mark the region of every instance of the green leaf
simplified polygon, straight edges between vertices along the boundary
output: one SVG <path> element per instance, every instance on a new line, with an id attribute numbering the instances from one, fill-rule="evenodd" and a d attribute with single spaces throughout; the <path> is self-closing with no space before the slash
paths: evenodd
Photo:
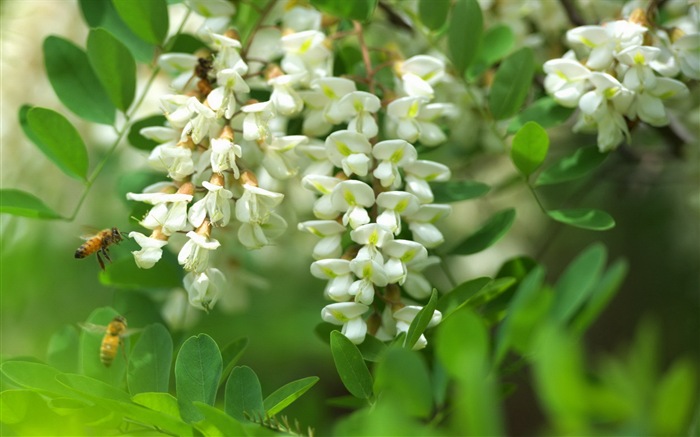
<path id="1" fill-rule="evenodd" d="M 133 395 L 144 392 L 167 392 L 169 388 L 170 372 L 173 350 L 173 341 L 168 331 L 162 324 L 152 324 L 147 326 L 132 350 L 128 365 L 127 378 L 129 392 Z"/>
<path id="2" fill-rule="evenodd" d="M 158 45 L 162 43 L 167 35 L 169 25 L 167 3 L 165 0 L 150 0 L 146 1 L 130 0 L 112 0 L 113 5 L 120 17 L 132 32 L 148 43 Z"/>
<path id="3" fill-rule="evenodd" d="M 123 386 L 125 371 L 126 373 L 126 361 L 125 357 L 126 353 L 129 349 L 128 345 L 129 339 L 124 339 L 118 347 L 113 361 L 109 367 L 103 365 L 100 358 L 101 348 L 105 334 L 97 332 L 90 332 L 87 330 L 82 330 L 80 338 L 80 344 L 82 369 L 82 373 L 90 377 L 107 383 L 119 387 Z M 86 326 L 95 326 L 106 327 L 119 313 L 111 307 L 102 307 L 94 310 L 90 315 L 86 321 Z"/>
<path id="4" fill-rule="evenodd" d="M 481 277 L 461 283 L 452 290 L 441 297 L 438 301 L 436 308 L 443 314 L 444 319 L 461 305 L 467 302 L 468 300 L 493 280 L 488 277 Z"/>
<path id="5" fill-rule="evenodd" d="M 311 0 L 312 5 L 322 11 L 340 18 L 344 18 L 366 22 L 372 17 L 374 10 L 377 6 L 378 0 L 359 0 L 347 1 L 325 0 Z"/>
<path id="6" fill-rule="evenodd" d="M 364 399 L 369 399 L 372 395 L 372 387 L 373 381 L 370 373 L 357 346 L 341 333 L 337 331 L 332 331 L 330 337 L 331 350 L 336 368 L 343 384 L 353 396 Z"/>
<path id="7" fill-rule="evenodd" d="M 18 386 L 29 389 L 36 390 L 62 396 L 74 397 L 74 393 L 56 380 L 56 377 L 63 373 L 58 370 L 45 364 L 19 361 L 5 361 L 0 367 L 3 375 Z"/>
<path id="8" fill-rule="evenodd" d="M 45 39 L 43 44 L 44 60 L 48 78 L 59 100 L 70 110 L 83 119 L 97 123 L 109 125 L 113 125 L 115 121 L 115 108 L 90 65 L 87 55 L 83 50 L 67 40 L 54 36 L 50 36 Z"/>
<path id="9" fill-rule="evenodd" d="M 62 374 L 55 377 L 58 382 L 82 394 L 89 394 L 92 398 L 97 397 L 116 401 L 131 402 L 128 393 L 102 381 L 84 375 L 72 374 Z"/>
<path id="10" fill-rule="evenodd" d="M 496 276 L 497 278 L 508 277 L 514 278 L 519 282 L 537 265 L 536 261 L 527 256 L 517 256 L 519 257 L 512 258 L 505 262 L 499 269 Z"/>
<path id="11" fill-rule="evenodd" d="M 479 307 L 484 305 L 499 297 L 502 294 L 511 288 L 517 282 L 516 278 L 508 277 L 502 277 L 494 280 L 480 290 L 473 296 L 467 300 L 464 304 L 473 308 Z"/>
<path id="12" fill-rule="evenodd" d="M 497 71 L 492 85 L 488 99 L 492 115 L 497 120 L 502 120 L 510 117 L 516 114 L 525 100 L 530 90 L 535 68 L 533 51 L 527 47 L 523 47 L 509 56 L 502 62 Z"/>
<path id="13" fill-rule="evenodd" d="M 131 31 L 120 17 L 113 5 L 111 0 L 79 0 L 79 4 L 84 18 L 90 28 L 96 28 L 100 27 L 107 30 L 129 48 L 135 59 L 140 62 L 145 63 L 149 63 L 153 61 L 155 47 L 143 40 Z"/>
<path id="14" fill-rule="evenodd" d="M 418 312 L 410 325 L 405 339 L 403 344 L 403 348 L 412 349 L 427 328 L 434 314 L 437 304 L 437 290 L 433 289 L 429 302 Z"/>
<path id="15" fill-rule="evenodd" d="M 607 153 L 600 153 L 596 145 L 587 147 L 579 148 L 571 155 L 567 156 L 560 159 L 541 172 L 537 178 L 535 185 L 538 186 L 556 184 L 577 179 L 584 176 L 596 168 L 604 162 L 608 155 Z"/>
<path id="16" fill-rule="evenodd" d="M 39 107 L 34 107 L 27 112 L 27 128 L 33 132 L 29 139 L 37 139 L 35 143 L 43 153 L 67 175 L 81 181 L 86 181 L 88 166 L 88 159 L 86 147 L 77 130 L 64 116 L 52 110 Z"/>
<path id="17" fill-rule="evenodd" d="M 100 282 L 103 284 L 128 289 L 147 289 L 172 288 L 181 285 L 182 281 L 182 270 L 178 264 L 175 255 L 164 250 L 163 258 L 150 269 L 140 269 L 135 263 L 131 256 L 119 259 L 115 259 L 113 263 L 107 265 L 105 270 L 100 273 Z"/>
<path id="18" fill-rule="evenodd" d="M 552 309 L 552 315 L 557 323 L 566 323 L 588 298 L 598 281 L 605 264 L 607 256 L 606 247 L 599 243 L 590 246 L 571 262 L 559 279 L 555 287 L 555 300 Z"/>
<path id="19" fill-rule="evenodd" d="M 163 127 L 167 119 L 162 115 L 154 115 L 143 118 L 133 123 L 130 128 L 127 138 L 130 144 L 137 149 L 149 151 L 156 147 L 159 143 L 157 141 L 147 138 L 140 134 L 140 130 L 146 127 Z"/>
<path id="20" fill-rule="evenodd" d="M 531 303 L 536 300 L 538 296 L 541 292 L 544 279 L 544 271 L 541 266 L 537 266 L 522 280 L 509 306 L 507 315 L 496 333 L 495 359 L 496 363 L 501 361 L 513 341 L 512 338 L 517 327 L 520 314 L 527 312 L 527 309 L 532 307 Z"/>
<path id="21" fill-rule="evenodd" d="M 570 118 L 575 109 L 561 106 L 555 102 L 553 98 L 548 95 L 537 100 L 514 117 L 508 126 L 507 131 L 510 134 L 517 132 L 524 124 L 530 121 L 536 122 L 545 128 L 555 127 L 563 123 Z"/>
<path id="22" fill-rule="evenodd" d="M 514 136 L 510 155 L 513 162 L 520 172 L 529 177 L 536 169 L 540 167 L 546 157 L 549 146 L 549 139 L 546 130 L 535 122 L 527 122 Z"/>
<path id="23" fill-rule="evenodd" d="M 615 221 L 610 215 L 603 211 L 595 209 L 564 209 L 560 210 L 553 210 L 547 211 L 547 214 L 556 221 L 569 225 L 585 229 L 602 231 L 610 229 L 615 226 Z"/>
<path id="24" fill-rule="evenodd" d="M 195 400 L 194 405 L 204 417 L 203 421 L 194 424 L 197 429 L 205 436 L 215 436 L 219 437 L 238 436 L 242 436 L 251 435 L 246 428 L 232 417 L 221 410 L 207 404 Z"/>
<path id="25" fill-rule="evenodd" d="M 462 75 L 471 64 L 480 48 L 482 40 L 483 24 L 482 13 L 477 0 L 457 0 L 453 8 L 449 26 L 448 43 L 448 55 L 458 72 Z"/>
<path id="26" fill-rule="evenodd" d="M 490 186 L 479 182 L 464 180 L 460 181 L 455 180 L 447 182 L 434 182 L 429 183 L 434 195 L 434 203 L 447 203 L 471 199 L 483 196 L 490 190 Z"/>
<path id="27" fill-rule="evenodd" d="M 226 346 L 222 352 L 222 359 L 225 364 L 219 383 L 220 387 L 227 379 L 229 374 L 245 351 L 248 345 L 248 337 L 244 337 L 236 340 Z"/>
<path id="28" fill-rule="evenodd" d="M 451 3 L 450 0 L 435 0 L 425 1 L 426 0 L 418 2 L 418 11 L 421 22 L 430 30 L 436 31 L 445 26 Z"/>
<path id="29" fill-rule="evenodd" d="M 134 59 L 128 48 L 106 30 L 101 28 L 90 30 L 87 42 L 87 52 L 89 61 L 91 65 L 114 105 L 123 112 L 127 110 L 133 101 L 136 87 L 136 67 Z M 147 4 L 154 0 L 149 0 L 141 3 Z"/>
<path id="30" fill-rule="evenodd" d="M 52 335 L 48 345 L 47 358 L 48 364 L 55 368 L 68 373 L 76 373 L 80 370 L 78 361 L 79 355 L 79 336 L 77 330 L 71 325 L 65 325 L 64 327 Z"/>
<path id="31" fill-rule="evenodd" d="M 502 24 L 498 24 L 489 28 L 484 34 L 482 43 L 473 63 L 468 71 L 468 77 L 471 81 L 476 78 L 498 61 L 508 54 L 512 48 L 515 42 L 515 37 L 510 27 Z M 430 2 L 423 2 L 427 4 Z"/>
<path id="32" fill-rule="evenodd" d="M 365 361 L 375 362 L 379 361 L 380 358 L 387 348 L 386 344 L 372 335 L 366 335 L 365 339 L 362 343 L 357 346 L 361 353 Z M 329 331 L 326 335 L 328 337 L 330 333 Z"/>
<path id="33" fill-rule="evenodd" d="M 692 421 L 693 406 L 698 400 L 697 375 L 696 366 L 691 360 L 677 360 L 659 383 L 653 398 L 652 416 L 653 424 L 653 435 L 682 435 L 686 433 L 688 425 Z"/>
<path id="34" fill-rule="evenodd" d="M 193 35 L 185 33 L 180 33 L 172 36 L 165 45 L 168 49 L 168 53 L 186 53 L 193 54 L 201 49 L 208 49 L 208 46 L 198 38 Z"/>
<path id="35" fill-rule="evenodd" d="M 450 253 L 457 255 L 467 255 L 479 252 L 493 245 L 505 235 L 512 225 L 516 215 L 515 209 L 511 208 L 496 213 L 477 231 L 463 241 L 455 248 Z"/>
<path id="36" fill-rule="evenodd" d="M 606 271 L 590 293 L 590 297 L 584 305 L 579 314 L 578 313 L 572 323 L 572 325 L 575 331 L 582 334 L 588 328 L 604 309 L 620 287 L 628 271 L 628 264 L 623 260 L 618 260 Z"/>
<path id="37" fill-rule="evenodd" d="M 301 396 L 318 382 L 319 378 L 315 376 L 300 379 L 289 383 L 281 387 L 268 396 L 264 400 L 264 408 L 266 416 L 273 416 L 277 414 Z"/>
<path id="38" fill-rule="evenodd" d="M 180 419 L 180 414 L 178 406 L 177 399 L 169 393 L 159 392 L 142 392 L 132 396 L 133 402 L 155 411 Z"/>
<path id="39" fill-rule="evenodd" d="M 398 404 L 402 410 L 409 415 L 421 418 L 427 418 L 432 410 L 432 389 L 427 366 L 418 353 L 402 348 L 390 348 L 376 367 L 375 392 L 381 396 L 382 401 L 386 401 L 387 397 Z"/>
<path id="40" fill-rule="evenodd" d="M 452 317 L 444 321 L 438 326 L 435 341 L 436 354 L 445 369 L 458 383 L 454 408 L 461 413 L 453 415 L 454 427 L 466 435 L 504 435 L 501 426 L 502 421 L 495 383 L 489 374 L 491 370 L 489 360 L 489 338 L 483 320 L 468 308 L 463 308 Z"/>
<path id="41" fill-rule="evenodd" d="M 31 194 L 19 190 L 11 189 L 2 189 L 0 192 L 0 213 L 6 213 L 18 216 L 46 219 L 58 219 L 63 217 L 52 210 L 47 206 L 38 198 Z"/>
<path id="42" fill-rule="evenodd" d="M 226 384 L 225 391 L 225 410 L 227 414 L 242 422 L 250 420 L 257 422 L 261 420 L 265 417 L 265 409 L 263 401 L 261 386 L 258 378 L 254 371 L 249 367 L 245 366 L 238 366 L 233 369 Z"/>
<path id="43" fill-rule="evenodd" d="M 218 383 L 222 370 L 222 358 L 216 342 L 206 334 L 200 334 L 197 336 L 193 336 L 184 342 L 178 354 L 175 365 L 176 390 L 181 416 L 187 422 L 195 422 L 204 418 L 203 414 L 193 405 L 193 401 L 199 401 L 210 405 L 214 405 Z"/>
<path id="44" fill-rule="evenodd" d="M 67 412 L 58 413 L 56 408 L 52 408 L 48 405 L 51 401 L 44 398 L 37 392 L 29 390 L 5 390 L 0 395 L 0 422 L 3 436 L 8 435 L 28 436 L 32 435 L 39 436 L 58 435 L 56 431 L 60 431 L 60 435 L 84 435 L 85 429 L 81 422 L 85 415 L 76 415 L 66 416 Z M 95 421 L 100 416 L 90 418 Z M 102 410 L 103 415 L 109 412 Z"/>

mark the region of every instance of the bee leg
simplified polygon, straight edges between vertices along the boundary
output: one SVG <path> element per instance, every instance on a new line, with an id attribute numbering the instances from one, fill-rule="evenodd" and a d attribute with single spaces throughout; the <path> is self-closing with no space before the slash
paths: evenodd
<path id="1" fill-rule="evenodd" d="M 97 259 L 100 266 L 103 271 L 105 270 L 105 266 L 103 261 L 100 255 L 99 250 L 96 254 Z"/>
<path id="2" fill-rule="evenodd" d="M 112 261 L 109 255 L 108 249 L 106 248 L 102 248 L 101 251 L 105 258 L 111 263 Z"/>

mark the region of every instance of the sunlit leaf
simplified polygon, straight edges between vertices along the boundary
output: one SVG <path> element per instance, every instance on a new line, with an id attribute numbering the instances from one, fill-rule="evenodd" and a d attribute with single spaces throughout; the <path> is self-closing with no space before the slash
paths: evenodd
<path id="1" fill-rule="evenodd" d="M 178 406 L 177 399 L 169 393 L 161 392 L 142 392 L 134 395 L 132 397 L 133 402 L 151 409 L 168 415 L 180 419 L 180 414 Z"/>
<path id="2" fill-rule="evenodd" d="M 434 314 L 437 304 L 437 290 L 433 289 L 429 302 L 420 310 L 413 320 L 408 330 L 404 343 L 404 347 L 411 350 L 413 347 L 427 328 Z"/>
<path id="3" fill-rule="evenodd" d="M 421 22 L 429 29 L 435 31 L 440 29 L 445 26 L 451 3 L 450 0 L 431 0 L 429 1 L 420 1 L 418 4 L 418 10 Z"/>
<path id="4" fill-rule="evenodd" d="M 516 132 L 526 123 L 530 121 L 536 122 L 544 128 L 548 128 L 557 126 L 568 120 L 573 113 L 575 109 L 563 107 L 556 103 L 553 98 L 549 96 L 545 96 L 535 101 L 522 111 L 515 115 L 509 125 L 507 131 L 512 134 Z"/>
<path id="5" fill-rule="evenodd" d="M 75 327 L 71 325 L 66 325 L 52 335 L 48 345 L 47 358 L 48 364 L 55 368 L 68 373 L 77 373 L 79 370 L 79 336 Z"/>
<path id="6" fill-rule="evenodd" d="M 111 0 L 121 19 L 122 19 L 132 32 L 148 43 L 159 45 L 164 41 L 167 34 L 169 25 L 167 3 L 165 0 L 151 0 L 145 1 L 123 0 Z"/>
<path id="7" fill-rule="evenodd" d="M 226 384 L 224 401 L 226 413 L 240 421 L 258 421 L 265 417 L 265 410 L 260 382 L 254 371 L 249 366 L 240 366 L 233 369 Z"/>
<path id="8" fill-rule="evenodd" d="M 85 120 L 108 125 L 114 124 L 115 118 L 115 108 L 90 65 L 88 58 L 85 52 L 68 40 L 54 36 L 49 36 L 44 41 L 43 48 L 45 65 L 48 78 L 59 100 L 71 111 Z"/>
<path id="9" fill-rule="evenodd" d="M 87 52 L 90 63 L 113 104 L 124 113 L 128 109 L 134 98 L 136 87 L 136 65 L 132 55 L 122 43 L 105 29 L 99 28 L 90 30 L 87 43 Z M 149 3 L 148 1 L 142 3 Z"/>
<path id="10" fill-rule="evenodd" d="M 549 138 L 546 131 L 540 125 L 535 122 L 527 122 L 514 136 L 510 155 L 513 162 L 520 172 L 527 177 L 540 167 L 546 157 L 549 147 Z"/>
<path id="11" fill-rule="evenodd" d="M 218 383 L 223 367 L 220 351 L 215 341 L 205 333 L 190 337 L 184 342 L 178 354 L 175 365 L 176 392 L 181 416 L 187 422 L 195 422 L 205 418 L 192 402 L 197 401 L 213 406 L 215 400 Z"/>
<path id="12" fill-rule="evenodd" d="M 375 390 L 383 399 L 389 395 L 394 402 L 398 403 L 407 414 L 426 419 L 432 410 L 432 400 L 431 385 L 427 366 L 418 353 L 401 348 L 390 348 L 377 366 L 375 384 Z"/>
<path id="13" fill-rule="evenodd" d="M 490 67 L 509 53 L 515 42 L 515 36 L 509 25 L 497 24 L 485 31 L 482 43 L 473 63 L 468 71 L 468 76 L 471 81 L 480 75 Z M 423 2 L 421 3 L 429 4 L 432 2 Z"/>
<path id="14" fill-rule="evenodd" d="M 595 209 L 563 209 L 559 210 L 551 210 L 546 212 L 552 219 L 565 224 L 585 229 L 602 231 L 610 229 L 615 226 L 615 221 L 610 215 L 603 211 Z"/>
<path id="15" fill-rule="evenodd" d="M 55 212 L 43 203 L 43 201 L 31 194 L 15 189 L 2 189 L 0 192 L 0 213 L 4 213 L 26 217 L 46 219 L 56 219 L 63 217 Z"/>
<path id="16" fill-rule="evenodd" d="M 88 159 L 86 146 L 75 127 L 62 115 L 52 110 L 39 107 L 33 107 L 27 113 L 27 128 L 33 133 L 30 139 L 35 138 L 37 147 L 68 176 L 82 181 L 86 181 L 88 166 Z"/>
<path id="17" fill-rule="evenodd" d="M 492 279 L 487 277 L 481 277 L 461 283 L 452 290 L 444 295 L 438 300 L 436 308 L 443 313 L 443 317 L 447 317 L 447 315 L 455 310 L 459 306 L 467 301 L 484 287 L 491 282 Z"/>
<path id="18" fill-rule="evenodd" d="M 449 57 L 461 76 L 470 65 L 474 59 L 480 47 L 482 41 L 483 23 L 482 13 L 479 4 L 476 0 L 457 0 L 453 8 L 449 23 L 448 42 L 448 51 Z"/>
<path id="19" fill-rule="evenodd" d="M 86 22 L 90 28 L 96 28 L 101 27 L 107 30 L 120 40 L 123 44 L 127 46 L 137 61 L 144 63 L 149 63 L 153 61 L 155 46 L 143 40 L 131 31 L 120 17 L 115 9 L 111 0 L 79 0 L 80 9 Z"/>
<path id="20" fill-rule="evenodd" d="M 577 179 L 586 175 L 603 163 L 609 154 L 599 152 L 597 146 L 584 147 L 579 148 L 571 155 L 561 158 L 542 171 L 537 178 L 535 185 L 538 186 L 556 184 Z"/>
<path id="21" fill-rule="evenodd" d="M 44 364 L 21 361 L 6 361 L 0 365 L 0 369 L 4 376 L 20 387 L 63 396 L 73 397 L 73 392 L 57 381 L 55 378 L 63 372 Z"/>
<path id="22" fill-rule="evenodd" d="M 319 378 L 315 376 L 300 379 L 286 384 L 275 391 L 264 399 L 264 407 L 266 415 L 270 416 L 274 416 L 292 403 L 301 396 L 318 382 Z"/>
<path id="23" fill-rule="evenodd" d="M 535 67 L 533 51 L 527 47 L 523 47 L 509 56 L 502 62 L 497 71 L 489 94 L 488 100 L 492 115 L 497 120 L 502 120 L 510 117 L 516 114 L 522 105 L 530 90 Z"/>
<path id="24" fill-rule="evenodd" d="M 476 198 L 484 195 L 490 190 L 490 186 L 479 182 L 466 180 L 455 180 L 447 182 L 434 182 L 430 184 L 434 197 L 434 203 L 448 203 Z"/>
<path id="25" fill-rule="evenodd" d="M 356 345 L 355 345 L 341 333 L 337 331 L 333 331 L 330 335 L 331 350 L 336 368 L 343 384 L 353 396 L 364 399 L 369 399 L 372 395 L 372 387 L 373 381 L 370 373 Z"/>
<path id="26" fill-rule="evenodd" d="M 194 405 L 204 417 L 203 421 L 194 424 L 205 436 L 218 437 L 240 436 L 251 435 L 238 421 L 223 411 L 207 404 L 195 400 Z M 217 428 L 213 431 L 211 427 Z"/>
<path id="27" fill-rule="evenodd" d="M 167 392 L 169 388 L 170 372 L 173 350 L 173 343 L 169 331 L 161 324 L 152 324 L 146 327 L 132 350 L 128 365 L 127 378 L 129 392 L 133 395 L 144 392 Z"/>
<path id="28" fill-rule="evenodd" d="M 477 231 L 461 242 L 458 246 L 451 250 L 451 253 L 457 255 L 467 255 L 479 252 L 493 245 L 505 235 L 510 228 L 515 219 L 516 213 L 515 209 L 511 208 L 496 213 Z"/>
<path id="29" fill-rule="evenodd" d="M 322 11 L 340 18 L 345 18 L 353 20 L 366 21 L 370 19 L 379 0 L 359 0 L 347 1 L 325 0 L 311 0 L 312 5 Z"/>
<path id="30" fill-rule="evenodd" d="M 560 323 L 568 321 L 594 290 L 605 264 L 607 256 L 606 247 L 599 243 L 590 246 L 572 261 L 559 279 L 555 286 L 555 298 L 552 313 L 554 320 Z"/>
<path id="31" fill-rule="evenodd" d="M 653 428 L 653 435 L 681 435 L 685 433 L 693 415 L 693 407 L 697 405 L 698 400 L 697 367 L 691 360 L 683 359 L 675 361 L 670 369 L 664 376 L 656 390 L 652 412 Z"/>

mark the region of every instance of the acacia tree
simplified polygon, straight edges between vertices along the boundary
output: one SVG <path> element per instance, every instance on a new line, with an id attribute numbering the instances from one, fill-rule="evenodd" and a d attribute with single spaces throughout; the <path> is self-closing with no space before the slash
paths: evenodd
<path id="1" fill-rule="evenodd" d="M 332 425 L 336 434 L 504 434 L 502 401 L 512 367 L 530 366 L 540 404 L 552 433 L 682 433 L 688 429 L 695 397 L 693 364 L 678 361 L 665 375 L 636 375 L 632 370 L 648 345 L 644 331 L 630 357 L 596 369 L 586 369 L 579 340 L 616 292 L 627 272 L 624 259 L 608 265 L 604 245 L 588 245 L 553 284 L 545 280 L 545 267 L 525 256 L 498 262 L 493 276 L 456 281 L 449 260 L 455 256 L 481 253 L 506 234 L 516 219 L 515 207 L 499 210 L 478 226 L 452 216 L 453 223 L 469 235 L 458 242 L 443 223 L 455 203 L 489 195 L 490 185 L 466 177 L 465 163 L 493 153 L 508 155 L 517 174 L 513 181 L 527 186 L 546 219 L 595 232 L 615 227 L 614 218 L 598 207 L 548 208 L 540 188 L 592 177 L 609 155 L 627 149 L 637 130 L 658 129 L 677 147 L 683 118 L 672 113 L 700 78 L 697 5 L 662 9 L 656 1 L 615 6 L 600 17 L 583 15 L 573 1 L 500 4 L 477 0 L 398 2 L 367 0 L 340 2 L 193 0 L 171 5 L 164 0 L 87 0 L 79 2 L 89 33 L 84 48 L 56 35 L 44 40 L 45 70 L 59 100 L 74 114 L 90 122 L 114 127 L 115 140 L 99 162 L 90 164 L 84 139 L 63 114 L 46 108 L 23 106 L 19 122 L 27 137 L 68 176 L 85 184 L 71 214 L 59 213 L 28 192 L 3 188 L 1 212 L 33 218 L 74 221 L 96 179 L 110 177 L 104 166 L 127 144 L 142 151 L 149 172 L 127 170 L 132 231 L 123 233 L 134 256 L 115 259 L 100 276 L 107 286 L 149 289 L 185 289 L 190 306 L 208 314 L 231 295 L 245 269 L 244 252 L 275 244 L 283 252 L 286 233 L 305 232 L 316 237 L 309 274 L 325 282 L 317 334 L 328 342 L 338 375 L 351 396 L 334 401 L 357 411 Z M 248 344 L 244 338 L 221 349 L 205 331 L 173 345 L 171 330 L 156 322 L 143 328 L 108 369 L 98 361 L 101 338 L 68 328 L 51 339 L 62 354 L 49 353 L 47 364 L 19 361 L 4 362 L 2 372 L 12 389 L 2 392 L 3 423 L 20 434 L 36 426 L 35 411 L 44 411 L 55 425 L 72 433 L 154 430 L 166 434 L 255 435 L 268 428 L 285 433 L 311 433 L 278 414 L 320 380 L 313 376 L 293 381 L 264 397 L 258 377 L 250 367 L 235 365 Z M 596 144 L 549 161 L 549 129 L 596 133 Z M 106 326 L 119 312 L 108 306 L 94 310 L 86 322 Z M 153 97 L 150 86 L 167 76 L 170 93 Z M 158 99 L 162 113 L 145 115 L 140 108 L 147 99 Z M 182 295 L 173 290 L 162 305 L 167 313 Z M 137 64 L 148 67 L 151 75 L 138 87 Z M 620 390 L 643 381 L 650 391 Z M 274 271 L 275 260 L 257 259 L 262 268 Z M 168 19 L 180 8 L 182 20 L 173 24 Z M 223 402 L 215 402 L 222 385 Z"/>

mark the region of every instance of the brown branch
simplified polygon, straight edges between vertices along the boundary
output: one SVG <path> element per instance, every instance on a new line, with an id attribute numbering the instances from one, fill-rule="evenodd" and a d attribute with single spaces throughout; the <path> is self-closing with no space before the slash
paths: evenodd
<path id="1" fill-rule="evenodd" d="M 578 26 L 582 26 L 586 24 L 585 20 L 581 16 L 573 4 L 571 0 L 558 0 L 564 9 L 569 20 L 573 25 Z"/>

